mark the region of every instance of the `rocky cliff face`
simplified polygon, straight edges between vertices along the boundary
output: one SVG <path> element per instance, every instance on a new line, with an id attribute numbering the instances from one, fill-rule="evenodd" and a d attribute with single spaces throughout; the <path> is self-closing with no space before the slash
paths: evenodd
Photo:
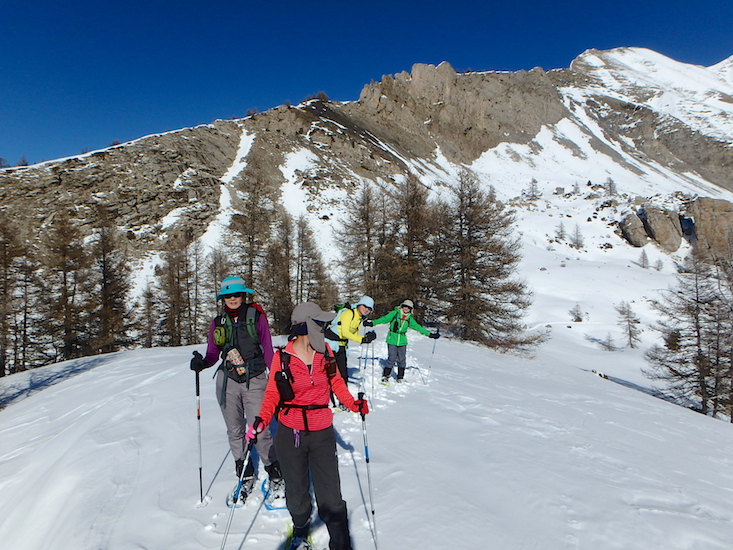
<path id="1" fill-rule="evenodd" d="M 711 248 L 724 246 L 715 234 L 720 223 L 729 223 L 726 190 L 733 190 L 733 83 L 711 77 L 707 100 L 717 125 L 704 124 L 691 116 L 672 116 L 664 103 L 675 91 L 678 110 L 684 114 L 685 101 L 702 101 L 683 86 L 639 80 L 637 64 L 676 70 L 682 82 L 689 80 L 688 65 L 660 62 L 656 53 L 625 49 L 608 52 L 587 51 L 567 69 L 551 71 L 456 73 L 449 64 L 421 65 L 365 86 L 357 102 L 343 103 L 314 100 L 294 107 L 284 106 L 241 120 L 217 121 L 209 125 L 156 135 L 74 158 L 0 171 L 0 210 L 21 221 L 28 234 L 34 234 L 58 205 L 75 205 L 79 224 L 87 229 L 96 217 L 96 206 L 102 204 L 113 213 L 138 254 L 159 247 L 168 231 L 184 228 L 195 236 L 202 235 L 219 210 L 222 191 L 235 195 L 244 179 L 276 192 L 288 181 L 305 189 L 313 213 L 333 199 L 326 189 L 348 190 L 364 179 L 386 188 L 412 173 L 429 186 L 466 166 L 511 197 L 520 195 L 527 174 L 556 185 L 590 178 L 585 173 L 616 175 L 627 194 L 640 194 L 665 180 L 673 188 L 716 198 L 720 203 L 691 202 L 690 209 L 700 232 L 697 239 Z M 637 246 L 650 236 L 667 250 L 675 250 L 682 236 L 675 214 L 647 208 L 641 218 L 627 220 L 624 234 Z M 548 165 L 549 159 L 570 171 L 561 177 Z M 308 161 L 289 169 L 295 154 L 305 155 Z M 485 161 L 487 152 L 494 151 L 493 161 Z M 609 166 L 599 172 L 599 158 Z M 539 139 L 545 133 L 552 135 L 549 142 Z"/>

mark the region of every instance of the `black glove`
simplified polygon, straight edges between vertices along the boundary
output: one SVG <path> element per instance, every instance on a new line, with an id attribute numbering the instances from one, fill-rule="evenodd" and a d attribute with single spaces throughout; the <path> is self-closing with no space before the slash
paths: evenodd
<path id="1" fill-rule="evenodd" d="M 363 326 L 368 327 L 373 327 L 373 321 L 371 320 L 365 319 L 363 322 Z"/>
<path id="2" fill-rule="evenodd" d="M 198 351 L 194 351 L 192 360 L 191 358 L 190 367 L 192 371 L 199 372 L 204 370 L 207 366 L 203 357 Z"/>
<path id="3" fill-rule="evenodd" d="M 429 334 L 429 338 L 434 339 L 438 339 L 440 336 L 441 335 L 437 332 Z"/>
<path id="4" fill-rule="evenodd" d="M 374 340 L 376 339 L 376 333 L 373 331 L 369 331 L 363 336 L 362 343 L 364 344 L 368 344 Z"/>

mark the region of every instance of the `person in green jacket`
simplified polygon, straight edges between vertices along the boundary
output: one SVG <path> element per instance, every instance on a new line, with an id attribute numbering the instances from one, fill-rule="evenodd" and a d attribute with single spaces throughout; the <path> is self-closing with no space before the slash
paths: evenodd
<path id="1" fill-rule="evenodd" d="M 419 332 L 424 335 L 436 339 L 440 337 L 438 332 L 433 333 L 419 324 L 413 317 L 412 312 L 414 305 L 412 301 L 407 299 L 394 309 L 382 317 L 371 321 L 365 321 L 364 325 L 369 326 L 389 323 L 389 330 L 386 341 L 388 345 L 388 357 L 386 365 L 383 371 L 382 382 L 389 382 L 393 366 L 397 366 L 397 382 L 403 381 L 406 364 L 407 330 L 410 328 Z"/>

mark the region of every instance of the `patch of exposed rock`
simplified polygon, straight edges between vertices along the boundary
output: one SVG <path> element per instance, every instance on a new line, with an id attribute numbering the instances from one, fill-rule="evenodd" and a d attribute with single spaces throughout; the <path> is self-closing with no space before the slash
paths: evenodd
<path id="1" fill-rule="evenodd" d="M 155 240 L 164 217 L 176 209 L 186 226 L 200 232 L 210 217 L 219 208 L 220 179 L 233 161 L 240 141 L 241 129 L 238 123 L 230 121 L 218 121 L 214 124 L 152 136 L 78 157 L 0 172 L 0 203 L 4 214 L 11 213 L 23 232 L 34 234 L 59 206 L 73 209 L 84 232 L 88 233 L 97 218 L 98 205 L 103 205 L 114 218 L 118 227 L 131 231 L 128 235 L 135 243 L 133 248 L 143 247 Z"/>
<path id="2" fill-rule="evenodd" d="M 733 253 L 733 204 L 724 200 L 701 197 L 687 204 L 686 213 L 694 222 L 696 240 L 698 249 L 711 256 L 729 258 Z"/>
<path id="3" fill-rule="evenodd" d="M 695 244 L 698 250 L 709 256 L 730 257 L 733 250 L 733 204 L 725 200 L 700 197 L 687 201 L 682 212 L 660 208 L 650 203 L 643 203 L 638 211 L 628 213 L 620 223 L 621 234 L 632 246 L 641 247 L 651 240 L 668 253 L 672 253 L 679 249 L 683 236 Z"/>
<path id="4" fill-rule="evenodd" d="M 437 66 L 420 64 L 414 65 L 411 73 L 403 72 L 393 76 L 385 75 L 382 80 L 364 87 L 358 102 L 345 105 L 344 110 L 370 132 L 391 143 L 405 156 L 432 157 L 437 145 L 448 159 L 457 163 L 470 163 L 484 152 L 503 142 L 527 143 L 535 137 L 543 125 L 556 123 L 568 114 L 561 97 L 546 73 L 538 68 L 531 71 L 470 73 L 456 73 L 448 63 L 444 62 Z"/>

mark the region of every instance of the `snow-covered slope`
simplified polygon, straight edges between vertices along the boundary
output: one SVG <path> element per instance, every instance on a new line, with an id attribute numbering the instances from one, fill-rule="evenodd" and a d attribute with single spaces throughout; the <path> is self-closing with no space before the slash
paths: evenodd
<path id="1" fill-rule="evenodd" d="M 574 66 L 583 65 L 587 74 L 596 81 L 585 89 L 584 94 L 601 94 L 648 107 L 656 112 L 678 120 L 695 130 L 729 143 L 733 143 L 733 82 L 731 78 L 730 68 L 733 63 L 733 57 L 711 67 L 703 67 L 678 62 L 648 49 L 638 48 L 619 48 L 602 52 L 594 50 L 587 51 L 574 61 Z"/>
<path id="2" fill-rule="evenodd" d="M 477 548 L 490 543 L 504 549 L 629 548 L 714 550 L 733 544 L 733 516 L 728 505 L 732 491 L 730 425 L 658 399 L 642 373 L 644 352 L 657 336 L 648 326 L 654 319 L 645 300 L 674 282 L 673 258 L 648 245 L 644 249 L 652 266 L 661 259 L 660 270 L 640 267 L 638 250 L 625 245 L 607 224 L 617 214 L 585 190 L 582 194 L 546 195 L 520 210 L 524 255 L 519 272 L 534 291 L 534 303 L 526 322 L 532 329 L 548 331 L 550 338 L 532 358 L 503 355 L 445 338 L 433 341 L 411 332 L 406 384 L 386 388 L 375 383 L 386 354 L 384 327 L 376 327 L 380 339 L 364 360 L 358 347 L 351 350 L 351 390 L 365 390 L 374 410 L 367 418 L 374 501 L 380 548 Z M 229 512 L 224 501 L 235 480 L 224 427 L 213 393 L 212 370 L 202 373 L 202 414 L 205 508 L 198 507 L 198 448 L 193 373 L 187 368 L 193 347 L 122 352 L 63 363 L 0 379 L 0 387 L 9 404 L 0 414 L 0 540 L 14 550 L 151 548 L 218 549 Z M 336 414 L 342 482 L 357 550 L 374 548 L 369 522 L 371 512 L 360 420 L 351 413 Z M 287 512 L 265 510 L 259 495 L 236 513 L 227 548 L 278 549 L 288 524 Z M 626 348 L 614 306 L 628 301 L 645 328 L 639 349 Z M 586 242 L 582 251 L 551 240 L 561 220 L 568 232 L 578 222 Z M 569 310 L 577 303 L 587 316 L 582 323 L 571 323 Z M 610 335 L 619 350 L 607 353 L 596 344 Z M 322 528 L 315 540 L 326 540 Z"/>
<path id="3" fill-rule="evenodd" d="M 552 340 L 532 359 L 497 354 L 468 344 L 411 335 L 406 382 L 399 386 L 371 385 L 386 354 L 381 326 L 373 361 L 360 359 L 359 348 L 351 349 L 351 390 L 365 389 L 374 409 L 366 421 L 379 548 L 482 548 L 563 550 L 569 548 L 618 549 L 725 549 L 733 542 L 733 530 L 730 426 L 650 396 L 639 388 L 641 352 L 632 349 L 608 354 L 585 339 L 586 324 L 555 323 Z M 186 365 L 194 347 L 123 352 L 96 358 L 93 366 L 0 411 L 0 538 L 3 548 L 15 550 L 171 548 L 190 549 L 219 548 L 228 513 L 224 496 L 234 483 L 233 465 L 208 370 L 202 374 L 202 416 L 205 507 L 199 507 L 197 430 L 193 374 Z M 349 412 L 336 414 L 342 487 L 349 507 L 355 550 L 374 549 L 369 523 L 371 511 L 360 419 Z M 285 511 L 266 511 L 258 493 L 244 508 L 236 510 L 227 549 L 279 549 L 289 521 Z M 321 526 L 314 537 L 322 545 L 326 537 Z M 591 368 L 608 374 L 609 380 L 594 375 Z M 38 384 L 46 368 L 32 374 Z M 1 380 L 6 389 L 17 377 Z M 87 360 L 79 360 L 65 367 L 82 366 Z"/>

